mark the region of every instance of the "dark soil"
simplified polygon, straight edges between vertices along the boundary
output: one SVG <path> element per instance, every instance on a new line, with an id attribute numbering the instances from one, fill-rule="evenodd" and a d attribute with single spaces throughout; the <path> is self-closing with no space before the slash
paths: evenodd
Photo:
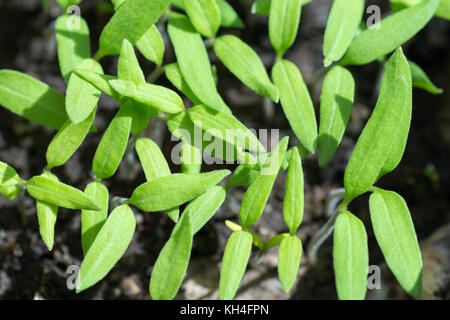
<path id="1" fill-rule="evenodd" d="M 27 196 L 22 201 L 0 198 L 0 299 L 149 299 L 148 286 L 152 267 L 174 224 L 165 215 L 144 213 L 135 210 L 138 226 L 132 243 L 124 256 L 103 281 L 79 295 L 67 288 L 68 266 L 81 264 L 80 212 L 60 209 L 56 226 L 55 247 L 50 253 L 40 238 L 34 199 Z M 450 54 L 450 22 L 435 18 L 429 25 L 403 47 L 408 58 L 418 63 L 445 93 L 437 97 L 415 88 L 413 119 L 409 141 L 403 160 L 396 170 L 383 178 L 377 185 L 400 193 L 409 205 L 419 239 L 424 240 L 450 221 Z M 0 68 L 19 70 L 35 77 L 64 93 L 65 84 L 59 72 L 54 34 L 54 20 L 61 12 L 52 0 L 48 16 L 44 13 L 39 0 L 0 0 Z M 357 82 L 356 101 L 346 135 L 331 162 L 324 168 L 318 168 L 316 155 L 304 160 L 306 202 L 304 221 L 298 233 L 305 249 L 313 234 L 326 222 L 324 203 L 329 192 L 343 186 L 343 173 L 356 141 L 375 104 L 380 76 L 380 64 L 373 63 L 366 66 L 350 68 Z M 238 298 L 267 299 L 336 299 L 331 251 L 332 242 L 329 238 L 320 251 L 319 265 L 311 267 L 304 254 L 298 283 L 289 296 L 282 294 L 276 281 L 276 250 L 270 251 L 261 263 L 251 266 Z M 218 284 L 220 262 L 229 232 L 223 223 L 227 219 L 236 220 L 244 188 L 231 188 L 226 201 L 215 217 L 195 238 L 192 259 L 184 285 L 177 298 L 213 298 Z M 45 166 L 45 151 L 55 132 L 21 118 L 4 109 L 0 109 L 0 160 L 12 165 L 24 179 L 40 174 Z M 212 53 L 211 60 L 218 68 L 220 92 L 237 117 L 251 128 L 280 128 L 281 134 L 291 136 L 291 145 L 298 144 L 279 105 L 263 108 L 263 100 L 233 77 Z M 285 57 L 297 64 L 308 84 L 318 113 L 320 85 L 313 86 L 313 81 L 321 68 L 323 33 L 331 0 L 315 0 L 303 9 L 298 39 Z M 90 179 L 91 162 L 102 133 L 118 108 L 118 104 L 104 95 L 101 100 L 95 122 L 99 132 L 92 133 L 66 165 L 54 171 L 62 181 L 83 190 Z M 267 17 L 250 14 L 249 1 L 229 1 L 244 19 L 249 30 L 224 30 L 238 35 L 256 50 L 268 68 L 273 64 L 274 56 L 268 37 Z M 282 220 L 282 206 L 285 176 L 280 174 L 262 218 L 253 230 L 266 238 L 287 230 Z M 124 160 L 117 174 L 106 182 L 112 195 L 129 196 L 145 179 L 139 164 L 133 157 Z M 82 0 L 81 11 L 90 28 L 93 53 L 97 49 L 100 32 L 113 12 L 106 10 L 108 0 Z M 349 209 L 363 220 L 368 230 L 370 251 L 370 264 L 382 264 L 384 260 L 371 231 L 367 197 L 363 196 L 353 202 Z M 173 143 L 164 122 L 154 120 L 144 134 L 161 145 L 169 159 Z M 117 57 L 109 57 L 101 60 L 105 73 L 116 74 Z M 166 35 L 166 63 L 176 60 Z M 139 57 L 146 76 L 150 74 L 155 65 Z M 368 1 L 381 6 L 384 13 L 388 10 L 387 1 Z M 449 298 L 448 286 L 434 298 Z M 170 86 L 163 76 L 159 83 Z M 180 171 L 180 167 L 172 166 L 174 172 Z M 204 166 L 207 171 L 215 168 Z"/>

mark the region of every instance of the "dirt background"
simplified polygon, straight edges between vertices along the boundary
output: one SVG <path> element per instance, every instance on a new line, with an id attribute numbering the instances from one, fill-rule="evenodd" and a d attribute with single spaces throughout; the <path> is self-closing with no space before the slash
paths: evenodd
<path id="1" fill-rule="evenodd" d="M 449 165 L 450 131 L 450 22 L 435 18 L 429 25 L 403 47 L 408 58 L 418 63 L 445 93 L 437 96 L 415 89 L 413 118 L 409 142 L 402 162 L 396 170 L 382 179 L 377 185 L 400 193 L 408 203 L 421 244 L 424 261 L 424 299 L 450 299 L 450 230 L 449 223 L 450 169 Z M 174 224 L 165 215 L 143 213 L 136 210 L 137 229 L 131 245 L 124 256 L 103 281 L 79 295 L 67 288 L 68 266 L 81 264 L 80 212 L 59 209 L 54 250 L 49 252 L 40 238 L 34 200 L 27 196 L 22 201 L 0 198 L 0 299 L 149 299 L 148 286 L 152 267 Z M 40 0 L 0 0 L 0 68 L 19 70 L 40 79 L 64 94 L 65 84 L 58 69 L 54 31 L 54 21 L 61 11 L 51 0 L 49 14 L 44 14 Z M 379 64 L 374 63 L 364 66 L 350 68 L 356 80 L 357 92 L 350 123 L 342 143 L 330 163 L 323 169 L 318 168 L 316 155 L 304 159 L 305 185 L 305 216 L 298 233 L 305 248 L 314 234 L 326 221 L 324 203 L 330 191 L 343 186 L 343 174 L 357 138 L 375 105 L 381 70 Z M 297 283 L 289 294 L 283 293 L 276 274 L 277 249 L 269 250 L 260 261 L 252 261 L 237 295 L 237 299 L 336 299 L 331 251 L 332 242 L 329 238 L 320 250 L 318 264 L 312 267 L 304 253 Z M 245 189 L 233 187 L 229 190 L 226 201 L 216 215 L 195 237 L 192 255 L 186 278 L 176 298 L 183 299 L 216 298 L 221 258 L 229 233 L 224 224 L 225 219 L 236 220 Z M 40 174 L 45 166 L 45 151 L 55 132 L 20 118 L 4 109 L 0 109 L 0 160 L 12 165 L 24 179 Z M 318 111 L 321 84 L 312 85 L 321 67 L 323 33 L 332 0 L 315 0 L 303 8 L 298 39 L 285 57 L 299 66 L 307 83 Z M 251 128 L 279 128 L 282 134 L 291 136 L 291 145 L 298 144 L 279 105 L 265 106 L 262 98 L 236 80 L 211 52 L 211 60 L 217 67 L 219 75 L 219 90 L 237 117 Z M 102 96 L 95 121 L 99 133 L 91 133 L 76 154 L 63 167 L 53 170 L 61 180 L 82 190 L 90 180 L 91 161 L 102 134 L 118 108 L 116 101 Z M 370 299 L 409 299 L 402 291 L 385 265 L 371 229 L 367 195 L 353 201 L 349 209 L 364 221 L 369 237 L 370 265 L 380 265 L 382 272 L 382 289 L 367 292 Z M 223 29 L 239 36 L 256 50 L 269 70 L 275 58 L 268 37 L 267 17 L 250 14 L 251 1 L 230 1 L 248 26 L 246 30 Z M 282 206 L 285 178 L 284 172 L 278 178 L 262 218 L 252 229 L 265 239 L 287 230 L 282 219 Z M 117 174 L 106 182 L 112 195 L 128 196 L 145 178 L 135 156 L 123 161 Z M 81 11 L 90 28 L 93 53 L 97 49 L 100 32 L 113 12 L 109 2 L 100 0 L 82 0 Z M 164 122 L 153 120 L 144 135 L 156 140 L 168 157 L 174 144 Z M 117 57 L 109 57 L 101 60 L 105 73 L 116 74 Z M 165 64 L 175 60 L 169 40 L 164 32 L 166 47 Z M 146 76 L 155 66 L 138 55 Z M 367 4 L 379 4 L 383 13 L 389 10 L 388 1 L 368 1 Z M 164 75 L 158 83 L 169 85 Z M 180 167 L 172 166 L 173 173 L 180 171 Z M 204 166 L 206 172 L 216 167 Z"/>

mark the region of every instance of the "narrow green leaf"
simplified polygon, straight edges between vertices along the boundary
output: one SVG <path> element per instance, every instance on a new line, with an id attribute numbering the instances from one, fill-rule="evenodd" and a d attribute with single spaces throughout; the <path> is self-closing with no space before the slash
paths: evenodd
<path id="1" fill-rule="evenodd" d="M 137 40 L 136 45 L 141 53 L 143 54 L 146 59 L 153 62 L 159 66 L 162 65 L 165 49 L 164 42 L 162 37 L 156 25 L 154 25 L 148 29 L 148 30 L 142 37 Z"/>
<path id="2" fill-rule="evenodd" d="M 258 93 L 269 98 L 275 102 L 278 102 L 279 98 L 279 92 L 277 88 L 270 80 L 268 76 L 265 68 L 260 58 L 252 48 L 237 37 L 233 35 L 225 35 L 216 39 L 214 46 L 214 51 L 218 57 L 230 71 L 246 85 Z"/>
<path id="3" fill-rule="evenodd" d="M 160 111 L 155 108 L 149 106 L 145 104 L 132 100 L 132 124 L 131 131 L 134 135 L 138 136 L 148 127 L 151 116 L 155 116 L 160 114 Z"/>
<path id="4" fill-rule="evenodd" d="M 199 32 L 201 34 L 206 37 L 210 38 L 214 37 L 220 26 L 221 22 L 221 14 L 218 6 L 215 0 L 182 0 L 184 8 L 192 23 Z"/>
<path id="5" fill-rule="evenodd" d="M 136 223 L 134 214 L 128 205 L 121 205 L 114 210 L 109 216 L 97 235 L 95 239 L 87 252 L 81 265 L 76 284 L 76 292 L 78 293 L 92 286 L 104 278 L 122 256 L 128 247 L 132 239 L 135 229 Z"/>
<path id="6" fill-rule="evenodd" d="M 96 151 L 93 161 L 93 171 L 98 179 L 105 179 L 111 177 L 116 171 L 121 161 L 127 146 L 132 123 L 132 101 L 125 101 L 118 112 L 110 123 L 101 140 Z"/>
<path id="7" fill-rule="evenodd" d="M 100 37 L 100 48 L 96 55 L 97 59 L 104 56 L 118 54 L 120 50 L 123 39 L 127 39 L 133 44 L 141 38 L 158 19 L 166 9 L 169 3 L 169 0 L 126 0 L 118 9 L 103 30 Z"/>
<path id="8" fill-rule="evenodd" d="M 286 238 L 292 236 L 288 233 L 282 233 L 284 234 L 279 234 L 271 238 L 264 243 L 263 249 L 266 250 L 270 249 L 277 246 L 281 244 L 282 240 Z"/>
<path id="9" fill-rule="evenodd" d="M 227 243 L 224 254 L 220 276 L 219 293 L 219 300 L 230 300 L 234 298 L 242 278 L 245 272 L 251 252 L 253 237 L 248 231 L 237 231 L 232 234 Z"/>
<path id="10" fill-rule="evenodd" d="M 195 198 L 207 190 L 221 181 L 226 176 L 231 172 L 227 170 L 218 170 L 212 172 L 197 174 L 172 174 L 154 179 L 141 185 L 135 189 L 129 202 L 144 211 L 149 212 L 160 211 L 170 209 L 178 206 Z"/>
<path id="11" fill-rule="evenodd" d="M 55 129 L 59 129 L 64 124 L 67 119 L 65 108 L 64 96 L 44 83 L 25 74 L 11 70 L 4 69 L 0 71 L 0 104 L 12 112 L 30 120 Z"/>
<path id="12" fill-rule="evenodd" d="M 54 243 L 54 237 L 55 225 L 57 218 L 58 206 L 53 204 L 47 203 L 37 200 L 36 201 L 36 205 L 40 234 L 49 251 L 51 251 L 53 247 Z M 57 177 L 49 172 L 43 172 L 42 176 L 53 180 L 58 181 Z"/>
<path id="13" fill-rule="evenodd" d="M 277 53 L 277 55 L 281 57 L 287 49 L 288 50 L 292 45 L 296 38 L 300 21 L 302 1 L 300 0 L 272 0 L 270 5 L 269 24 L 269 32 L 270 40 Z"/>
<path id="14" fill-rule="evenodd" d="M 88 118 L 97 105 L 101 93 L 99 89 L 98 89 L 89 82 L 85 80 L 76 74 L 71 74 L 66 93 L 66 111 L 71 121 L 75 124 L 81 123 L 83 121 Z M 85 59 L 77 66 L 81 69 L 90 70 L 98 74 L 102 74 L 103 70 L 100 64 L 96 61 L 92 59 Z"/>
<path id="15" fill-rule="evenodd" d="M 343 211 L 338 217 L 335 224 L 334 236 L 333 257 L 334 266 L 338 296 L 340 300 L 364 300 L 366 294 L 367 286 L 368 260 L 368 252 L 367 235 L 363 223 L 355 216 L 347 211 Z"/>
<path id="16" fill-rule="evenodd" d="M 255 0 L 252 6 L 251 11 L 254 14 L 266 15 L 267 16 L 270 14 L 271 0 Z"/>
<path id="17" fill-rule="evenodd" d="M 294 148 L 292 153 L 290 159 L 286 181 L 286 186 L 283 207 L 283 213 L 284 219 L 290 231 L 291 235 L 293 235 L 300 225 L 303 218 L 304 202 L 304 180 L 301 159 L 297 149 L 298 148 Z"/>
<path id="18" fill-rule="evenodd" d="M 391 171 L 397 166 L 401 159 L 405 148 L 410 126 L 412 108 L 411 77 L 407 60 L 399 48 L 386 65 L 386 69 L 384 74 L 379 97 L 377 104 L 371 116 L 357 142 L 345 172 L 344 181 L 346 192 L 346 201 L 348 202 L 367 191 L 378 178 Z"/>
<path id="19" fill-rule="evenodd" d="M 364 11 L 365 1 L 363 0 L 354 0 L 350 6 L 347 0 L 334 0 L 328 19 L 324 37 L 323 52 L 325 57 L 324 62 L 324 66 L 327 67 L 336 61 L 339 61 L 344 55 L 349 47 L 362 19 Z"/>
<path id="20" fill-rule="evenodd" d="M 113 2 L 114 9 L 116 12 L 119 8 L 126 0 L 111 0 L 112 4 Z"/>
<path id="21" fill-rule="evenodd" d="M 450 0 L 440 0 L 439 3 L 438 7 L 435 13 L 435 16 L 445 19 L 450 20 Z M 416 5 L 421 2 L 423 1 L 421 0 L 390 0 L 393 11 L 396 11 L 404 9 L 404 8 Z"/>
<path id="22" fill-rule="evenodd" d="M 320 113 L 320 122 L 318 142 L 319 154 L 319 165 L 324 166 L 330 160 L 341 141 L 350 118 L 355 92 L 355 82 L 351 72 L 341 66 L 336 66 L 329 71 L 324 81 L 321 94 Z"/>
<path id="23" fill-rule="evenodd" d="M 139 138 L 136 143 L 136 150 L 140 161 L 144 171 L 145 176 L 147 181 L 150 181 L 160 177 L 170 175 L 171 173 L 169 166 L 160 149 L 156 143 L 150 139 L 146 138 Z M 166 211 L 168 215 L 174 222 L 177 222 L 179 214 L 179 208 L 173 208 Z"/>
<path id="24" fill-rule="evenodd" d="M 129 97 L 138 102 L 146 104 L 159 110 L 171 113 L 177 113 L 184 110 L 184 105 L 182 99 L 173 91 L 162 86 L 145 83 L 142 83 L 136 86 L 133 82 L 126 80 L 110 80 L 109 82 L 114 89 L 115 90 L 124 96 Z"/>
<path id="25" fill-rule="evenodd" d="M 178 63 L 173 63 L 165 66 L 164 67 L 165 74 L 169 81 L 180 91 L 193 102 L 194 105 L 198 105 L 203 103 L 198 99 L 185 80 L 182 74 Z"/>
<path id="26" fill-rule="evenodd" d="M 436 16 L 447 20 L 450 20 L 450 0 L 440 0 L 439 3 L 438 7 L 435 13 Z"/>
<path id="27" fill-rule="evenodd" d="M 438 6 L 440 0 L 425 0 L 415 6 L 398 12 L 388 17 L 381 20 L 378 25 L 369 28 L 357 35 L 352 42 L 341 64 L 350 64 L 359 65 L 369 63 L 382 56 L 391 52 L 417 34 L 428 22 L 432 17 Z"/>
<path id="28" fill-rule="evenodd" d="M 233 162 L 237 160 L 239 151 L 237 148 L 222 140 L 217 138 L 206 132 L 202 132 L 200 128 L 194 125 L 187 114 L 183 112 L 175 115 L 169 115 L 166 119 L 167 124 L 169 129 L 172 134 L 181 140 L 213 156 L 226 161 Z M 200 135 L 206 138 L 204 139 L 195 139 Z"/>
<path id="29" fill-rule="evenodd" d="M 118 78 L 110 75 L 106 75 L 93 72 L 91 70 L 79 69 L 75 69 L 74 72 L 78 76 L 91 84 L 99 90 L 103 92 L 117 100 L 121 99 L 120 98 L 120 94 L 112 88 L 112 87 L 109 83 L 110 80 L 116 80 Z"/>
<path id="30" fill-rule="evenodd" d="M 411 72 L 412 80 L 413 87 L 420 88 L 427 91 L 432 94 L 436 94 L 435 95 L 443 93 L 443 90 L 435 86 L 431 81 L 427 75 L 422 69 L 422 68 L 415 63 L 411 61 L 408 61 Z"/>
<path id="31" fill-rule="evenodd" d="M 414 296 L 418 297 L 421 293 L 422 273 L 422 259 L 417 237 L 408 207 L 403 198 L 395 192 L 375 188 L 374 192 L 370 197 L 370 214 L 375 235 L 378 243 L 382 251 L 387 263 L 399 282 L 406 291 Z"/>
<path id="32" fill-rule="evenodd" d="M 48 147 L 46 155 L 47 163 L 47 168 L 50 169 L 65 164 L 78 148 L 81 144 L 87 135 L 95 117 L 96 110 L 95 107 L 90 116 L 83 121 L 77 124 L 75 124 L 68 120 L 66 122 L 53 138 Z"/>
<path id="33" fill-rule="evenodd" d="M 19 194 L 21 190 L 17 185 L 23 183 L 22 179 L 18 175 L 12 167 L 5 163 L 0 161 L 0 194 L 2 194 L 6 197 L 11 200 L 15 198 Z"/>
<path id="34" fill-rule="evenodd" d="M 255 135 L 244 125 L 237 119 L 233 115 L 215 110 L 215 109 L 203 105 L 199 105 L 192 108 L 188 109 L 187 113 L 196 126 L 200 127 L 203 130 L 209 132 L 220 139 L 238 147 L 241 147 L 250 151 L 261 152 L 265 151 L 263 146 Z"/>
<path id="35" fill-rule="evenodd" d="M 127 39 L 123 39 L 122 45 L 118 63 L 118 78 L 122 80 L 128 80 L 132 82 L 137 85 L 145 83 L 145 78 L 137 60 L 134 49 L 131 43 Z"/>
<path id="36" fill-rule="evenodd" d="M 44 176 L 35 176 L 26 182 L 25 186 L 28 193 L 34 198 L 43 202 L 57 205 L 64 208 L 73 209 L 101 210 L 97 203 L 83 193 L 83 192 L 68 185 Z"/>
<path id="37" fill-rule="evenodd" d="M 195 95 L 205 104 L 215 109 L 230 113 L 229 109 L 224 102 L 217 91 L 216 85 L 213 76 L 211 66 L 207 52 L 202 39 L 193 26 L 187 17 L 181 14 L 171 14 L 168 25 L 168 33 L 172 42 L 180 69 L 184 79 Z"/>
<path id="38" fill-rule="evenodd" d="M 86 22 L 82 17 L 75 15 L 70 15 L 66 14 L 57 18 L 55 25 L 58 57 L 60 69 L 62 75 L 67 83 L 68 83 L 73 69 L 77 67 L 82 61 L 91 57 L 91 53 L 88 26 Z"/>
<path id="39" fill-rule="evenodd" d="M 251 12 L 254 14 L 258 14 L 268 16 L 270 13 L 271 4 L 271 0 L 255 0 L 251 8 Z M 311 2 L 313 0 L 301 0 L 301 5 L 303 6 Z"/>
<path id="40" fill-rule="evenodd" d="M 302 249 L 302 244 L 300 240 L 297 236 L 293 235 L 285 238 L 281 241 L 279 251 L 278 274 L 283 288 L 286 293 L 290 291 L 297 277 L 301 259 Z"/>
<path id="41" fill-rule="evenodd" d="M 260 172 L 256 165 L 253 167 L 241 164 L 236 168 L 231 177 L 226 185 L 227 189 L 232 187 L 233 186 L 246 186 L 252 183 L 258 176 Z"/>
<path id="42" fill-rule="evenodd" d="M 70 6 L 79 4 L 82 1 L 80 0 L 56 0 L 56 2 L 60 5 L 64 12 L 70 7 Z"/>
<path id="43" fill-rule="evenodd" d="M 403 111 L 403 112 L 399 121 L 395 125 L 397 129 L 393 132 L 390 138 L 390 147 L 386 151 L 386 159 L 379 173 L 378 179 L 384 175 L 394 170 L 400 162 L 404 153 L 409 133 L 412 114 L 412 79 L 409 64 L 400 47 L 391 57 L 386 64 L 381 86 L 379 99 L 378 103 L 393 108 L 383 99 L 390 100 L 390 94 L 382 95 L 381 92 L 387 92 L 392 84 L 395 83 L 396 79 L 406 79 L 407 93 L 404 97 L 405 105 L 404 109 L 399 109 Z"/>
<path id="44" fill-rule="evenodd" d="M 136 150 L 143 168 L 147 182 L 163 176 L 169 175 L 171 174 L 169 166 L 160 149 L 156 143 L 150 139 L 146 138 L 139 138 L 136 143 Z"/>
<path id="45" fill-rule="evenodd" d="M 225 0 L 216 0 L 218 6 L 220 11 L 221 17 L 221 26 L 225 27 L 236 28 L 244 28 L 244 24 L 240 17 L 239 16 L 230 4 Z"/>
<path id="46" fill-rule="evenodd" d="M 189 204 L 184 211 L 183 215 L 184 214 L 190 215 L 191 223 L 192 223 L 193 235 L 197 233 L 212 217 L 220 207 L 224 201 L 226 196 L 226 192 L 224 188 L 220 186 L 213 186 L 204 193 L 193 200 Z"/>
<path id="47" fill-rule="evenodd" d="M 314 153 L 316 148 L 317 140 L 317 126 L 314 108 L 308 89 L 297 66 L 292 62 L 285 60 L 279 60 L 273 68 L 272 75 L 274 82 L 280 91 L 280 100 L 285 114 L 294 132 L 304 146 L 309 152 Z"/>
<path id="48" fill-rule="evenodd" d="M 184 10 L 184 7 L 183 0 L 172 0 L 170 1 L 173 6 L 179 9 Z"/>
<path id="49" fill-rule="evenodd" d="M 94 241 L 98 233 L 99 233 L 107 218 L 108 212 L 109 198 L 109 194 L 108 190 L 104 185 L 99 182 L 92 182 L 85 187 L 84 193 L 90 198 L 96 201 L 102 209 L 101 211 L 81 210 L 81 222 L 82 244 L 83 251 L 85 255 L 86 255 L 90 247 Z"/>
<path id="50" fill-rule="evenodd" d="M 259 219 L 265 207 L 274 183 L 278 174 L 278 172 L 288 145 L 288 137 L 284 137 L 273 151 L 261 170 L 261 172 L 248 188 L 242 201 L 239 213 L 239 218 L 244 231 L 252 225 Z"/>
<path id="51" fill-rule="evenodd" d="M 190 214 L 183 214 L 173 231 L 169 239 L 160 253 L 153 269 L 150 282 L 150 294 L 153 300 L 170 300 L 174 298 L 181 285 L 186 272 L 191 253 L 193 237 L 191 218 Z"/>
<path id="52" fill-rule="evenodd" d="M 202 159 L 203 151 L 187 143 L 183 143 L 180 152 L 181 168 L 183 173 L 190 174 L 196 174 L 201 172 L 202 166 Z"/>
<path id="53" fill-rule="evenodd" d="M 225 0 L 215 0 L 219 8 L 221 18 L 220 25 L 224 27 L 237 28 L 244 28 L 244 23 L 230 4 Z M 180 9 L 184 10 L 183 0 L 171 0 L 172 5 Z"/>

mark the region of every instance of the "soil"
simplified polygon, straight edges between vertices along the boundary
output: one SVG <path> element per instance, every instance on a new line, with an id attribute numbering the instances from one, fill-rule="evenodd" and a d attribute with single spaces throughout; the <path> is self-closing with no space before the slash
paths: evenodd
<path id="1" fill-rule="evenodd" d="M 13 201 L 0 197 L 0 299 L 149 299 L 148 286 L 152 267 L 174 224 L 165 215 L 144 213 L 136 210 L 137 228 L 132 242 L 126 253 L 104 280 L 79 295 L 67 287 L 69 265 L 80 265 L 83 258 L 80 235 L 80 212 L 59 209 L 54 248 L 50 253 L 40 238 L 34 199 L 27 196 Z M 405 54 L 424 69 L 436 85 L 444 89 L 444 94 L 435 96 L 418 89 L 414 90 L 414 109 L 410 136 L 403 160 L 396 170 L 379 181 L 378 186 L 400 193 L 408 203 L 428 268 L 424 268 L 426 299 L 450 299 L 449 253 L 450 193 L 450 22 L 435 18 L 413 39 L 403 46 Z M 45 14 L 39 0 L 0 0 L 0 68 L 19 70 L 43 81 L 64 94 L 65 84 L 59 72 L 54 33 L 54 20 L 61 13 L 54 1 L 50 1 L 49 13 Z M 315 232 L 326 222 L 324 203 L 330 191 L 343 186 L 343 173 L 356 141 L 376 102 L 381 69 L 377 62 L 364 66 L 350 68 L 356 80 L 357 92 L 350 123 L 343 140 L 331 162 L 323 168 L 318 168 L 316 156 L 310 156 L 303 161 L 306 183 L 304 220 L 298 232 L 305 249 Z M 237 295 L 237 299 L 336 299 L 331 251 L 333 242 L 329 238 L 320 249 L 318 263 L 312 267 L 304 253 L 297 283 L 290 293 L 284 293 L 277 279 L 277 249 L 270 249 L 259 262 L 253 259 Z M 236 220 L 245 188 L 234 187 L 229 190 L 226 201 L 212 220 L 195 237 L 192 255 L 186 278 L 176 299 L 216 299 L 221 257 L 230 233 L 223 223 L 227 219 Z M 0 109 L 0 160 L 12 165 L 24 179 L 40 174 L 45 166 L 45 151 L 55 132 L 21 118 L 4 109 Z M 282 136 L 289 134 L 292 146 L 298 143 L 279 105 L 270 105 L 238 81 L 211 52 L 211 61 L 217 66 L 220 92 L 237 117 L 250 128 L 279 128 Z M 318 114 L 321 83 L 313 84 L 321 69 L 323 32 L 332 0 L 315 0 L 303 8 L 299 36 L 285 57 L 298 65 L 309 87 Z M 82 190 L 90 180 L 91 161 L 105 127 L 117 111 L 118 103 L 102 95 L 95 121 L 98 131 L 89 136 L 75 155 L 63 167 L 53 170 L 61 180 Z M 269 70 L 275 59 L 267 34 L 267 17 L 250 14 L 251 1 L 229 1 L 242 17 L 248 30 L 222 30 L 236 34 L 255 49 Z M 376 243 L 370 223 L 367 196 L 362 196 L 351 203 L 350 210 L 363 220 L 369 236 L 370 264 L 381 266 L 385 289 L 381 292 L 369 292 L 368 298 L 407 298 L 384 265 L 384 259 Z M 284 172 L 278 177 L 262 218 L 252 229 L 265 239 L 287 230 L 282 219 L 282 206 L 285 178 Z M 112 195 L 128 196 L 146 178 L 132 153 L 121 165 L 116 175 L 106 181 Z M 113 12 L 107 0 L 82 0 L 81 14 L 87 21 L 91 31 L 92 51 L 97 50 L 100 32 Z M 159 143 L 168 158 L 174 144 L 163 121 L 153 121 L 144 134 Z M 106 73 L 116 74 L 117 57 L 108 57 L 100 61 Z M 175 59 L 168 37 L 164 34 L 166 45 L 165 63 Z M 155 66 L 138 55 L 145 75 L 149 75 Z M 383 13 L 389 10 L 388 1 L 368 1 L 368 4 L 379 4 Z M 170 86 L 163 76 L 158 83 Z M 173 172 L 180 172 L 180 167 L 172 166 Z M 207 172 L 217 166 L 204 166 Z"/>

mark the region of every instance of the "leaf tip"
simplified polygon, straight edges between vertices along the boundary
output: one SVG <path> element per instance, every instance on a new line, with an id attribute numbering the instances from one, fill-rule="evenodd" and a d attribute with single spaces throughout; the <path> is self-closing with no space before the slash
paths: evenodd
<path id="1" fill-rule="evenodd" d="M 323 59 L 323 64 L 325 68 L 329 67 L 333 62 L 333 60 L 329 57 L 325 57 L 324 61 Z"/>

